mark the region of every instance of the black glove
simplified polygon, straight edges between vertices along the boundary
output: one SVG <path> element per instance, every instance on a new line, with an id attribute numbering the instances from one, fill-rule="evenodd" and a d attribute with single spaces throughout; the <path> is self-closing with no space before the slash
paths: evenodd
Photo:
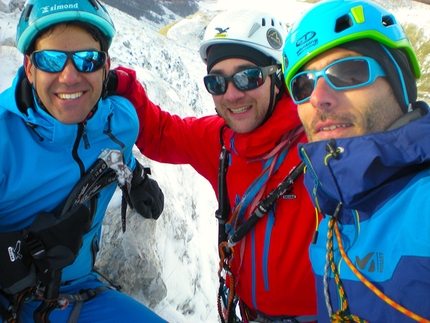
<path id="1" fill-rule="evenodd" d="M 149 168 L 145 168 L 136 160 L 136 167 L 133 174 L 132 184 L 130 194 L 131 201 L 135 210 L 145 218 L 158 219 L 164 208 L 164 195 L 157 182 L 146 175 L 151 173 L 150 172 Z"/>
<path id="2" fill-rule="evenodd" d="M 37 254 L 37 244 L 33 253 L 33 261 L 41 272 L 48 270 L 57 270 L 65 267 L 73 263 L 82 245 L 83 235 L 90 230 L 92 223 L 89 210 L 85 205 L 78 205 L 59 218 L 50 213 L 44 212 L 39 213 L 37 217 L 28 230 L 27 242 L 29 243 L 29 248 L 33 241 L 39 241 L 44 245 L 43 252 Z"/>

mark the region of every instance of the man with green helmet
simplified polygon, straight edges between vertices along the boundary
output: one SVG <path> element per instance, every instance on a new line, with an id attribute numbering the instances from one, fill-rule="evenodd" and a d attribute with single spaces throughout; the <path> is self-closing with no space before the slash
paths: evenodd
<path id="1" fill-rule="evenodd" d="M 430 196 L 430 147 L 428 140 L 430 118 L 428 105 L 417 100 L 416 79 L 421 77 L 417 59 L 406 35 L 394 16 L 381 6 L 366 0 L 329 0 L 317 4 L 302 15 L 290 29 L 283 52 L 283 70 L 287 87 L 298 108 L 298 112 L 310 143 L 301 145 L 299 153 L 306 165 L 305 184 L 314 203 L 324 218 L 320 224 L 318 240 L 310 246 L 310 256 L 317 283 L 318 322 L 430 322 Z"/>
<path id="2" fill-rule="evenodd" d="M 0 198 L 0 320 L 6 322 L 120 322 L 125 319 L 131 322 L 163 322 L 163 320 L 142 304 L 100 281 L 93 267 L 97 254 L 104 214 L 116 187 L 113 183 L 117 182 L 130 206 L 146 218 L 158 218 L 163 209 L 164 196 L 156 182 L 148 177 L 143 166 L 133 157 L 132 150 L 138 131 L 138 119 L 134 108 L 128 100 L 116 96 L 106 97 L 106 87 L 110 65 L 108 50 L 115 32 L 113 23 L 103 5 L 98 0 L 61 0 L 52 5 L 52 1 L 31 0 L 26 3 L 17 27 L 17 47 L 24 55 L 24 65 L 19 69 L 11 87 L 0 95 Z M 85 65 L 86 58 L 91 58 L 91 64 Z"/>

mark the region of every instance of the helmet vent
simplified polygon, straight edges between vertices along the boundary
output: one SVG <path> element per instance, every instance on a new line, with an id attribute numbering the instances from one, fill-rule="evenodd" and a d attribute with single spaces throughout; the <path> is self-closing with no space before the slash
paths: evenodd
<path id="1" fill-rule="evenodd" d="M 264 27 L 266 25 L 266 21 L 265 18 L 262 18 L 262 26 Z"/>
<path id="2" fill-rule="evenodd" d="M 28 20 L 29 18 L 34 5 L 32 4 L 30 4 L 26 6 L 22 15 L 24 21 L 28 22 Z"/>
<path id="3" fill-rule="evenodd" d="M 336 20 L 335 31 L 337 33 L 339 33 L 353 26 L 353 22 L 350 16 L 348 15 L 344 15 Z"/>
<path id="4" fill-rule="evenodd" d="M 392 16 L 386 16 L 382 17 L 382 22 L 383 26 L 387 27 L 388 26 L 394 25 L 395 24 L 394 20 Z"/>
<path id="5" fill-rule="evenodd" d="M 89 0 L 90 4 L 97 10 L 98 10 L 98 6 L 95 0 Z"/>
<path id="6" fill-rule="evenodd" d="M 249 32 L 248 37 L 249 39 L 261 26 L 256 22 L 255 21 L 251 28 Z"/>

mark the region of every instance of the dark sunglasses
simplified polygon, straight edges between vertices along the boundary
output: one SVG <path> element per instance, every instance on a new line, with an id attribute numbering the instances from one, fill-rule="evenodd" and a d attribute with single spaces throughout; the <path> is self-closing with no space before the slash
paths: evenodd
<path id="1" fill-rule="evenodd" d="M 204 83 L 207 90 L 210 94 L 215 95 L 220 95 L 224 94 L 227 90 L 228 82 L 232 82 L 237 89 L 241 91 L 247 91 L 255 89 L 263 85 L 267 76 L 273 74 L 279 69 L 279 65 L 271 65 L 266 67 L 251 67 L 241 71 L 235 73 L 229 76 L 224 76 L 216 74 L 209 74 L 204 77 Z"/>
<path id="2" fill-rule="evenodd" d="M 68 59 L 72 60 L 74 66 L 79 72 L 88 73 L 94 72 L 102 68 L 105 64 L 108 55 L 104 52 L 91 50 L 71 52 L 51 50 L 40 50 L 32 53 L 30 57 L 31 61 L 35 66 L 37 68 L 45 72 L 52 73 L 59 73 L 64 69 L 67 63 Z"/>
<path id="3" fill-rule="evenodd" d="M 387 76 L 380 65 L 373 58 L 359 56 L 341 59 L 330 64 L 323 69 L 319 70 L 311 70 L 302 72 L 297 74 L 291 79 L 290 86 L 290 91 L 293 99 L 296 104 L 300 104 L 306 102 L 310 97 L 320 77 L 324 78 L 330 86 L 336 90 L 352 89 L 368 85 L 374 82 L 378 76 Z"/>

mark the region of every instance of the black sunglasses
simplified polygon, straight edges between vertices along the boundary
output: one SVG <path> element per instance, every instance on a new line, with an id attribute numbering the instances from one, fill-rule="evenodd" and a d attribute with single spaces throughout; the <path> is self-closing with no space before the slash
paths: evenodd
<path id="1" fill-rule="evenodd" d="M 228 82 L 232 82 L 237 89 L 241 91 L 247 91 L 255 89 L 263 85 L 267 76 L 273 74 L 279 69 L 279 65 L 271 65 L 266 67 L 251 67 L 241 71 L 235 73 L 229 76 L 224 76 L 216 74 L 209 74 L 204 77 L 204 83 L 207 90 L 210 94 L 215 95 L 220 95 L 224 94 L 227 90 Z"/>
<path id="2" fill-rule="evenodd" d="M 79 72 L 88 73 L 94 72 L 100 69 L 104 66 L 107 59 L 107 55 L 106 52 L 96 51 L 92 50 L 71 52 L 51 50 L 40 50 L 32 53 L 30 57 L 31 62 L 35 65 L 35 67 L 45 72 L 52 73 L 59 73 L 64 69 L 67 63 L 68 59 L 72 60 L 74 66 Z"/>

